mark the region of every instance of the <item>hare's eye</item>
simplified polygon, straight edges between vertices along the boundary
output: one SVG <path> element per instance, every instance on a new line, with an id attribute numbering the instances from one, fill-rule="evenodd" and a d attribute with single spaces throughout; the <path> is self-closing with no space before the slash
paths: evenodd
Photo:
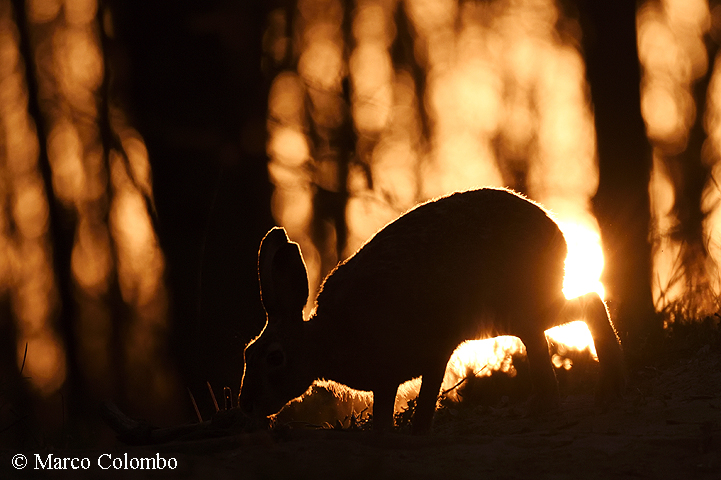
<path id="1" fill-rule="evenodd" d="M 266 356 L 266 362 L 268 366 L 273 367 L 278 367 L 282 365 L 285 361 L 285 357 L 284 353 L 281 349 L 277 349 L 269 352 Z"/>

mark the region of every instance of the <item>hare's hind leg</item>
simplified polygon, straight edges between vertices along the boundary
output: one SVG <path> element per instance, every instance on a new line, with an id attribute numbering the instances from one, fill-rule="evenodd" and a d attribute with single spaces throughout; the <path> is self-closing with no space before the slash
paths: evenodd
<path id="1" fill-rule="evenodd" d="M 422 375 L 422 381 L 412 421 L 412 433 L 415 435 L 428 433 L 431 428 L 439 393 L 443 380 L 447 364 L 447 359 L 446 362 L 441 362 L 436 366 L 425 371 Z"/>
<path id="2" fill-rule="evenodd" d="M 610 401 L 622 394 L 625 386 L 625 372 L 622 349 L 604 302 L 597 293 L 592 292 L 567 301 L 564 311 L 565 321 L 583 319 L 588 327 L 594 342 L 598 357 L 600 374 L 596 398 L 597 402 L 602 406 L 606 406 Z"/>
<path id="3" fill-rule="evenodd" d="M 394 423 L 394 406 L 396 394 L 398 386 L 387 386 L 373 390 L 373 428 L 375 432 L 383 432 L 392 430 Z"/>
<path id="4" fill-rule="evenodd" d="M 537 332 L 527 333 L 520 338 L 526 347 L 533 392 L 530 408 L 535 413 L 542 411 L 551 410 L 558 407 L 560 402 L 557 382 L 552 362 L 550 356 L 548 343 L 543 330 Z"/>

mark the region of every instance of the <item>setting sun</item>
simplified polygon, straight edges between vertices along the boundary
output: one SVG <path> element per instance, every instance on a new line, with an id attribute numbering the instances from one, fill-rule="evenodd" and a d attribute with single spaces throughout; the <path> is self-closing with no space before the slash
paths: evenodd
<path id="1" fill-rule="evenodd" d="M 603 299 L 605 295 L 604 287 L 600 281 L 600 277 L 604 266 L 604 261 L 599 234 L 592 229 L 579 223 L 565 222 L 558 222 L 563 232 L 567 242 L 568 250 L 564 283 L 564 295 L 570 299 L 589 292 L 596 291 Z"/>

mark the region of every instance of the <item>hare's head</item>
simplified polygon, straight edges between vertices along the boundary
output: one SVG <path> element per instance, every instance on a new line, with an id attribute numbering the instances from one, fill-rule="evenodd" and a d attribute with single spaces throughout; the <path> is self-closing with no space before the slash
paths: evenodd
<path id="1" fill-rule="evenodd" d="M 306 270 L 298 244 L 290 242 L 283 228 L 274 228 L 266 235 L 261 244 L 258 265 L 262 301 L 267 314 L 267 323 L 261 334 L 246 347 L 244 353 L 244 372 L 241 382 L 240 405 L 243 411 L 254 416 L 266 416 L 276 413 L 289 401 L 303 394 L 314 380 L 309 369 L 308 350 L 305 346 L 305 323 L 303 319 L 303 308 L 308 298 L 308 287 Z"/>

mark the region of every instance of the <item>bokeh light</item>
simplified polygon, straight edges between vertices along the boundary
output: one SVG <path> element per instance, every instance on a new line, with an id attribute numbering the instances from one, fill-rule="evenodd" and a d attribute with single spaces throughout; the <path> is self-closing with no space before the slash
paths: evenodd
<path id="1" fill-rule="evenodd" d="M 17 360 L 32 389 L 46 399 L 58 394 L 71 373 L 79 384 L 87 385 L 88 391 L 72 393 L 89 396 L 119 393 L 141 405 L 150 394 L 162 402 L 170 398 L 174 378 L 165 354 L 167 302 L 164 283 L 165 265 L 150 215 L 153 207 L 150 165 L 142 137 L 127 124 L 121 111 L 111 105 L 103 86 L 106 65 L 101 45 L 97 0 L 33 0 L 26 2 L 27 30 L 33 58 L 20 57 L 20 35 L 8 0 L 0 1 L 0 142 L 0 291 L 8 294 L 15 323 Z M 110 145 L 100 129 L 108 128 L 118 141 Z M 26 85 L 31 75 L 39 90 L 30 93 Z M 41 112 L 31 111 L 30 96 L 36 97 Z M 38 138 L 36 121 L 40 121 L 45 138 Z M 56 265 L 67 263 L 68 279 Z M 45 143 L 47 159 L 41 157 L 40 141 Z M 49 167 L 48 177 L 42 173 L 45 160 Z M 77 351 L 66 352 L 66 343 L 72 344 Z M 69 242 L 71 249 L 57 247 Z M 69 319 L 61 312 L 73 312 Z"/>
<path id="2" fill-rule="evenodd" d="M 664 0 L 644 2 L 637 15 L 639 56 L 643 69 L 642 90 L 642 110 L 648 135 L 654 147 L 653 166 L 649 188 L 651 202 L 653 254 L 653 295 L 657 311 L 667 311 L 672 322 L 679 312 L 691 320 L 717 312 L 719 291 L 718 268 L 719 257 L 718 224 L 719 186 L 715 178 L 719 148 L 718 66 L 707 50 L 707 35 L 714 35 L 713 14 L 706 0 Z M 691 162 L 696 162 L 710 171 L 699 204 L 691 207 L 699 209 L 706 216 L 699 228 L 702 232 L 698 238 L 691 239 L 682 232 L 694 230 L 677 206 L 696 199 L 678 197 L 685 185 L 696 180 L 685 176 Z M 703 130 L 708 136 L 704 144 L 693 144 L 691 137 L 694 128 Z M 695 91 L 709 75 L 707 90 L 699 96 Z M 690 148 L 691 155 L 683 154 Z"/>

